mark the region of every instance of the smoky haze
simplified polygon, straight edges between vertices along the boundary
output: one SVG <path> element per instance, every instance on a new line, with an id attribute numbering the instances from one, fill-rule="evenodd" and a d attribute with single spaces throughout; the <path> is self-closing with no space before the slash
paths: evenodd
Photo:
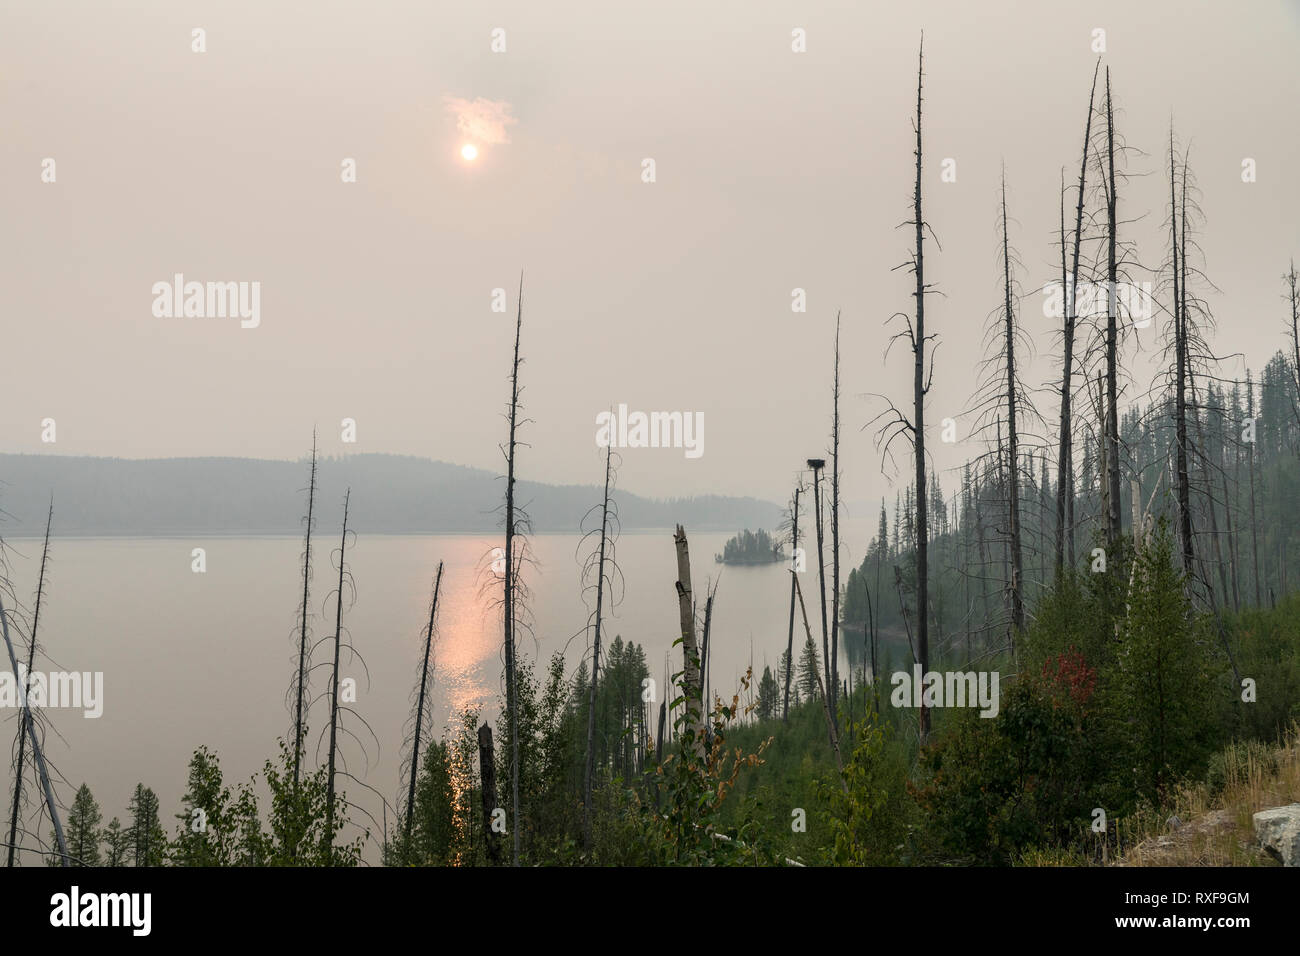
<path id="1" fill-rule="evenodd" d="M 319 425 L 322 454 L 382 451 L 499 470 L 517 285 L 523 269 L 523 398 L 528 419 L 519 473 L 539 482 L 596 484 L 602 476 L 595 417 L 612 406 L 704 415 L 704 451 L 695 459 L 674 448 L 625 449 L 620 486 L 649 496 L 746 495 L 785 501 L 798 465 L 829 447 L 834 315 L 841 309 L 845 499 L 867 506 L 909 478 L 905 460 L 883 473 L 867 422 L 883 408 L 872 391 L 910 402 L 910 356 L 901 345 L 883 362 L 891 313 L 912 308 L 908 256 L 917 42 L 925 30 L 926 215 L 940 244 L 927 247 L 928 327 L 940 337 L 928 422 L 958 416 L 975 393 L 984 319 L 1000 302 L 996 190 L 1005 161 L 1012 240 L 1024 265 L 1022 315 L 1039 353 L 1023 371 L 1026 383 L 1047 385 L 1057 373 L 1053 331 L 1036 290 L 1058 274 L 1059 178 L 1074 179 L 1093 63 L 1093 30 L 1102 27 L 1130 178 L 1119 211 L 1146 267 L 1163 260 L 1168 130 L 1173 120 L 1203 192 L 1205 269 L 1220 291 L 1209 297 L 1229 375 L 1260 367 L 1284 343 L 1281 275 L 1297 251 L 1300 5 L 1087 4 L 925 5 L 694 3 L 315 4 L 305 7 L 226 0 L 218 4 L 5 4 L 0 39 L 5 288 L 5 401 L 0 408 L 0 451 L 129 457 L 216 456 L 299 459 Z M 152 287 L 180 273 L 193 282 L 260 282 L 260 319 L 156 317 Z M 1150 385 L 1160 317 L 1125 354 L 1130 402 Z M 972 442 L 929 443 L 944 470 L 983 450 Z M 467 132 L 482 134 L 473 163 L 460 156 Z M 342 419 L 356 420 L 357 443 L 341 442 Z M 806 30 L 807 53 L 791 52 L 793 29 Z M 57 421 L 57 443 L 41 442 L 45 418 Z M 206 30 L 206 53 L 191 51 L 193 28 Z M 791 312 L 794 288 L 806 290 L 807 312 Z M 940 181 L 943 159 L 956 160 L 956 182 Z M 1257 182 L 1241 182 L 1245 157 L 1257 162 Z M 43 159 L 56 160 L 56 182 L 41 182 Z M 505 30 L 505 52 L 491 52 L 493 29 Z M 355 159 L 356 183 L 341 181 L 344 160 Z M 496 288 L 507 289 L 505 312 L 491 310 Z M 643 159 L 655 160 L 655 182 L 642 182 Z"/>

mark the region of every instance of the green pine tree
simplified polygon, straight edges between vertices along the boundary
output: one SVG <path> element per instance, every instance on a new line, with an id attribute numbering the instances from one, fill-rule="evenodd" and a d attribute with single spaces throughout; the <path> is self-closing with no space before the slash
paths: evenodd
<path id="1" fill-rule="evenodd" d="M 103 832 L 103 836 L 107 851 L 107 856 L 103 864 L 109 867 L 126 867 L 130 852 L 130 834 L 128 829 L 124 828 L 118 818 L 114 817 Z"/>
<path id="2" fill-rule="evenodd" d="M 1124 706 L 1111 709 L 1119 722 L 1119 737 L 1129 749 L 1137 792 L 1155 801 L 1166 796 L 1179 779 L 1203 768 L 1213 742 L 1208 738 L 1213 726 L 1212 702 L 1224 668 L 1217 647 L 1204 622 L 1194 616 L 1184 585 L 1184 576 L 1174 563 L 1172 539 L 1166 521 L 1162 519 L 1149 545 L 1137 554 L 1120 648 L 1116 657 L 1114 691 Z"/>
<path id="3" fill-rule="evenodd" d="M 100 866 L 100 846 L 102 838 L 100 827 L 102 816 L 100 809 L 87 785 L 83 783 L 78 789 L 66 822 L 65 837 L 70 866 Z"/>
<path id="4" fill-rule="evenodd" d="M 781 706 L 781 688 L 772 672 L 770 667 L 765 665 L 758 689 L 757 717 L 761 720 L 770 720 L 780 715 Z"/>
<path id="5" fill-rule="evenodd" d="M 806 641 L 797 666 L 798 684 L 802 692 L 802 699 L 811 701 L 820 698 L 818 681 L 821 665 L 819 655 L 815 644 L 810 637 Z"/>
<path id="6" fill-rule="evenodd" d="M 155 792 L 141 784 L 137 784 L 128 808 L 132 817 L 132 823 L 129 829 L 133 864 L 138 867 L 162 865 L 166 859 L 167 849 L 167 837 L 159 819 L 159 802 Z"/>

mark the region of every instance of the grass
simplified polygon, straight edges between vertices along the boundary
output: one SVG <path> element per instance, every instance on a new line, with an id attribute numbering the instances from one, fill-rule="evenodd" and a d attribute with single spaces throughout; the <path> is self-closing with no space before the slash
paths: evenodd
<path id="1" fill-rule="evenodd" d="M 1255 843 L 1252 816 L 1260 810 L 1300 801 L 1300 723 L 1294 723 L 1278 747 L 1252 741 L 1232 744 L 1213 759 L 1206 781 L 1182 787 L 1174 797 L 1172 811 L 1149 812 L 1124 820 L 1122 831 L 1136 839 L 1114 865 L 1124 866 L 1270 866 L 1278 864 Z M 1170 813 L 1182 821 L 1178 826 L 1169 824 Z"/>

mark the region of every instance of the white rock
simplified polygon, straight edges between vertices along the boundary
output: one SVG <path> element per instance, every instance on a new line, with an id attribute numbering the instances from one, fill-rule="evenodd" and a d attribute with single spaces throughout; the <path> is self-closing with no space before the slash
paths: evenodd
<path id="1" fill-rule="evenodd" d="M 1284 866 L 1300 867 L 1300 803 L 1294 803 L 1289 805 L 1261 811 L 1253 815 L 1253 823 L 1255 834 L 1261 845 L 1268 853 L 1281 861 Z"/>

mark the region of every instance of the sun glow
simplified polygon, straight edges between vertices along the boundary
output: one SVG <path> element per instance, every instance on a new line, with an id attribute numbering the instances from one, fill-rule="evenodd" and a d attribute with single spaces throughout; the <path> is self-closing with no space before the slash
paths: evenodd
<path id="1" fill-rule="evenodd" d="M 472 144 L 466 144 L 462 146 L 460 153 L 465 161 L 473 161 L 477 158 L 478 152 L 477 148 Z"/>

